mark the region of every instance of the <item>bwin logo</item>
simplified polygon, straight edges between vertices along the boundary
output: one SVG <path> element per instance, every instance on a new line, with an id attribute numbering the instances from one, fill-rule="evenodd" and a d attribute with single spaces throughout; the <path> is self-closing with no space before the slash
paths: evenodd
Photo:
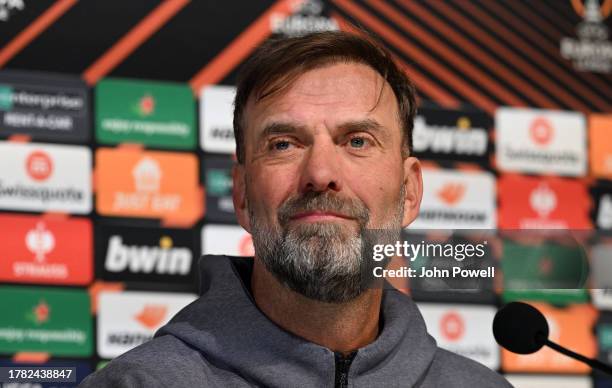
<path id="1" fill-rule="evenodd" d="M 188 248 L 173 248 L 173 243 L 171 237 L 165 236 L 160 239 L 159 247 L 141 246 L 134 246 L 124 245 L 121 236 L 114 235 L 110 237 L 108 249 L 105 262 L 105 269 L 111 272 L 119 272 L 127 270 L 133 273 L 177 274 L 182 275 L 188 274 L 191 268 L 192 254 Z"/>

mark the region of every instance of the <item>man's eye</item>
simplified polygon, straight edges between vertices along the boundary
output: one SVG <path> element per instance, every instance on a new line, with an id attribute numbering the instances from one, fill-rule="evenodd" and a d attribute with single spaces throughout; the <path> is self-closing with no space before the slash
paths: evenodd
<path id="1" fill-rule="evenodd" d="M 356 148 L 363 148 L 368 145 L 367 144 L 369 140 L 368 140 L 363 137 L 355 136 L 357 137 L 352 137 L 349 141 L 351 147 Z"/>
<path id="2" fill-rule="evenodd" d="M 280 140 L 272 143 L 271 148 L 274 150 L 279 151 L 288 150 L 291 145 L 291 143 L 289 141 L 285 140 Z"/>

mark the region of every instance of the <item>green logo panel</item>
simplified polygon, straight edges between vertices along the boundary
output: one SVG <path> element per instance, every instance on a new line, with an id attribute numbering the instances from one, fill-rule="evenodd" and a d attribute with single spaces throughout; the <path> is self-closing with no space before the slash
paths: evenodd
<path id="1" fill-rule="evenodd" d="M 521 300 L 537 300 L 559 305 L 563 305 L 571 303 L 587 303 L 589 298 L 588 292 L 584 287 L 587 281 L 589 271 L 588 260 L 584 251 L 579 245 L 553 242 L 545 242 L 537 244 L 526 244 L 510 240 L 504 240 L 501 268 L 503 272 L 504 286 L 503 297 L 504 301 Z"/>
<path id="2" fill-rule="evenodd" d="M 35 288 L 0 286 L 0 300 L 3 306 L 3 311 L 0 315 L 0 353 L 9 354 L 20 352 L 45 352 L 55 356 L 90 356 L 93 350 L 92 327 L 92 319 L 90 311 L 90 299 L 86 291 L 42 288 Z"/>
<path id="3" fill-rule="evenodd" d="M 153 147 L 172 149 L 195 149 L 197 140 L 195 122 L 195 102 L 192 91 L 187 85 L 175 83 L 157 82 L 149 82 L 136 80 L 114 79 L 110 78 L 103 80 L 97 84 L 95 91 L 95 129 L 97 142 L 105 144 L 137 143 Z"/>

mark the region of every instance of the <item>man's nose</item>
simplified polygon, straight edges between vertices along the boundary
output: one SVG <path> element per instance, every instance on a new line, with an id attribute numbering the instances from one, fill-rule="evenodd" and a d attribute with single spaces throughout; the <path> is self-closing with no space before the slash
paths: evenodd
<path id="1" fill-rule="evenodd" d="M 327 190 L 340 191 L 342 187 L 340 165 L 338 150 L 336 145 L 331 138 L 325 139 L 317 139 L 309 149 L 305 158 L 301 175 L 300 188 L 302 193 L 312 191 L 319 192 L 323 192 Z"/>

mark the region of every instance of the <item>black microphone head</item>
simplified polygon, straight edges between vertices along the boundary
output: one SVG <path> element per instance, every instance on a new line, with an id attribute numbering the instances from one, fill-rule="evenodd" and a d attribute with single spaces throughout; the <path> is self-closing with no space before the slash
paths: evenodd
<path id="1" fill-rule="evenodd" d="M 530 354 L 539 350 L 544 344 L 549 335 L 549 329 L 547 321 L 540 311 L 528 304 L 519 302 L 511 302 L 498 311 L 493 321 L 493 332 L 495 339 L 499 345 L 514 353 L 523 354 Z"/>

